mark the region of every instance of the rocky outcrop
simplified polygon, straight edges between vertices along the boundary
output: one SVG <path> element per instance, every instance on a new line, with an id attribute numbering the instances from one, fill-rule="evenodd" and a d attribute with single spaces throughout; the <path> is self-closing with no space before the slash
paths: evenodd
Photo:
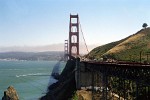
<path id="1" fill-rule="evenodd" d="M 5 92 L 4 90 L 4 97 L 3 95 L 2 100 L 19 100 L 19 96 L 18 96 L 17 92 L 13 86 L 9 86 Z"/>

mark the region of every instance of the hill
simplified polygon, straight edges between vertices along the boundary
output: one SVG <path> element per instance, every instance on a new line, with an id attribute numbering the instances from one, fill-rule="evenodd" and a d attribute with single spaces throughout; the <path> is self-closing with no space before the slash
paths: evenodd
<path id="1" fill-rule="evenodd" d="M 121 60 L 130 61 L 128 60 L 136 61 L 140 61 L 140 53 L 141 55 L 141 60 L 143 61 L 147 61 L 148 55 L 150 52 L 150 28 L 145 28 L 147 29 L 142 29 L 136 33 L 132 35 L 121 40 L 115 42 L 109 43 L 105 45 L 100 46 L 94 49 L 88 54 L 89 56 L 90 57 L 96 59 L 102 59 L 100 58 L 111 59 Z"/>
<path id="2" fill-rule="evenodd" d="M 55 60 L 60 60 L 62 57 L 63 59 L 64 53 L 60 51 L 61 52 L 57 51 L 50 51 L 48 52 L 1 52 L 0 55 L 0 60 L 28 60 L 26 61 L 31 60 L 29 61 L 44 60 L 48 61 Z"/>

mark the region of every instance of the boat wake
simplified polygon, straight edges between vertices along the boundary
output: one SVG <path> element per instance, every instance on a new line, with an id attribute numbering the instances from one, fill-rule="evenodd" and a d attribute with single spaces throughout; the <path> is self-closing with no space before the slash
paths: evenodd
<path id="1" fill-rule="evenodd" d="M 33 76 L 50 76 L 50 75 L 43 73 L 32 73 L 28 74 L 16 75 L 16 77 L 20 77 Z"/>

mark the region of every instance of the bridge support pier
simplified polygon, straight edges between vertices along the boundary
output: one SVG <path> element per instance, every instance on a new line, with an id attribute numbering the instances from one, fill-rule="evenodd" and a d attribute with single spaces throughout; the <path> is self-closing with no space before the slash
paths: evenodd
<path id="1" fill-rule="evenodd" d="M 76 58 L 76 71 L 75 75 L 76 81 L 76 87 L 78 90 L 81 89 L 80 78 L 80 58 Z"/>
<path id="2" fill-rule="evenodd" d="M 124 99 L 126 99 L 126 81 L 127 80 L 123 79 L 123 87 Z"/>
<path id="3" fill-rule="evenodd" d="M 138 96 L 138 89 L 139 85 L 138 87 L 138 82 L 136 82 L 136 100 L 137 100 Z"/>
<path id="4" fill-rule="evenodd" d="M 95 79 L 94 75 L 94 71 L 92 69 L 92 100 L 94 100 L 94 77 Z"/>
<path id="5" fill-rule="evenodd" d="M 103 84 L 102 82 L 103 95 L 103 100 L 107 100 L 108 90 L 108 84 L 107 73 L 105 72 L 102 77 L 102 80 Z"/>

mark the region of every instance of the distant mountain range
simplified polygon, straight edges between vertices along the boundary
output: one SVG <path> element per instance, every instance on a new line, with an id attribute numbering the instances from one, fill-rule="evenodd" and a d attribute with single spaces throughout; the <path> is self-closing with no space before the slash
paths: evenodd
<path id="1" fill-rule="evenodd" d="M 115 42 L 109 43 L 105 45 L 100 46 L 95 48 L 89 53 L 89 57 L 95 59 L 103 59 L 101 58 L 110 59 L 121 60 L 130 61 L 128 60 L 133 61 L 140 61 L 140 59 L 141 57 L 141 61 L 148 61 L 146 60 L 150 61 L 150 32 L 150 28 L 145 28 L 147 29 L 142 29 L 136 33 L 132 35 L 121 40 Z M 107 40 L 107 37 L 106 38 Z"/>
<path id="2" fill-rule="evenodd" d="M 46 45 L 40 46 L 1 46 L 0 48 L 0 52 L 17 52 L 15 51 L 24 52 L 38 52 L 53 51 L 63 51 L 64 49 L 64 45 L 61 43 L 57 44 Z"/>
<path id="3" fill-rule="evenodd" d="M 6 46 L 4 47 L 0 46 L 0 52 L 17 52 L 15 51 L 24 52 L 38 52 L 53 51 L 64 51 L 64 44 L 62 43 L 58 43 L 60 44 L 55 44 L 40 46 Z M 80 43 L 80 53 L 83 54 L 87 54 L 88 53 L 84 44 L 82 43 Z M 89 52 L 91 50 L 97 46 L 99 45 L 88 45 Z"/>
<path id="4" fill-rule="evenodd" d="M 42 46 L 12 46 L 4 47 L 0 47 L 0 60 L 60 60 L 64 55 L 64 44 L 62 43 L 58 44 L 54 44 Z M 88 53 L 85 46 L 81 43 L 80 46 L 80 54 L 86 54 Z M 89 50 L 90 50 L 97 46 L 95 45 L 90 45 L 88 46 Z"/>
<path id="5" fill-rule="evenodd" d="M 32 61 L 43 60 L 49 61 L 54 60 L 60 60 L 64 55 L 64 53 L 59 51 L 53 51 L 49 52 L 6 52 L 0 53 L 0 60 L 6 61 L 11 60 L 12 61 L 13 60 L 14 61 L 21 60 L 30 61 L 28 60 Z"/>

